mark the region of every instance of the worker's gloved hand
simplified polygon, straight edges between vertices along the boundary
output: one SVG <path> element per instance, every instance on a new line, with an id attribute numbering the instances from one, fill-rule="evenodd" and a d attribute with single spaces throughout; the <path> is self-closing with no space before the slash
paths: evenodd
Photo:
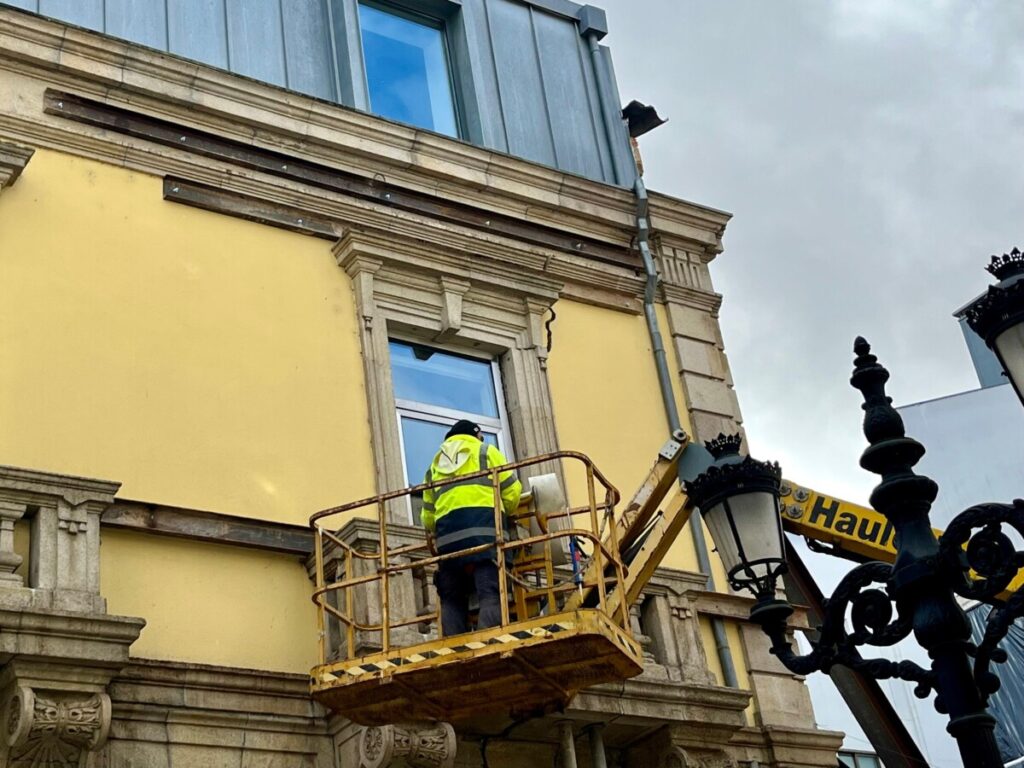
<path id="1" fill-rule="evenodd" d="M 435 535 L 431 532 L 427 532 L 427 537 L 426 541 L 428 550 L 432 556 L 437 556 L 438 552 L 436 544 L 436 539 Z"/>

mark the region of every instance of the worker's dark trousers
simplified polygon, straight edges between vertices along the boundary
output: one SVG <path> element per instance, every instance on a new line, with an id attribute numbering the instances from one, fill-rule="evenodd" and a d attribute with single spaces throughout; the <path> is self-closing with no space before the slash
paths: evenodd
<path id="1" fill-rule="evenodd" d="M 435 582 L 441 605 L 441 619 L 444 636 L 466 633 L 470 630 L 468 617 L 470 596 L 475 591 L 478 597 L 479 609 L 477 628 L 481 629 L 498 626 L 501 622 L 500 599 L 497 566 L 493 561 L 480 561 L 468 565 L 444 560 L 439 566 Z"/>

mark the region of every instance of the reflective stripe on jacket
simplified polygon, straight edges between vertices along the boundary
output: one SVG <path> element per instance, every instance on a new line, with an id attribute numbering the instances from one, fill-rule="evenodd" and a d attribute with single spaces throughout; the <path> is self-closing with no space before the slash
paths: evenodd
<path id="1" fill-rule="evenodd" d="M 438 552 L 443 554 L 495 542 L 493 485 L 491 476 L 468 478 L 463 477 L 483 469 L 499 466 L 507 461 L 497 448 L 468 435 L 457 435 L 445 440 L 425 475 L 425 482 L 452 480 L 444 485 L 424 491 L 421 521 L 426 529 L 436 533 Z M 522 487 L 513 470 L 503 470 L 499 475 L 502 505 L 505 515 L 512 514 L 518 506 Z M 485 551 L 467 559 L 489 559 L 494 555 Z"/>

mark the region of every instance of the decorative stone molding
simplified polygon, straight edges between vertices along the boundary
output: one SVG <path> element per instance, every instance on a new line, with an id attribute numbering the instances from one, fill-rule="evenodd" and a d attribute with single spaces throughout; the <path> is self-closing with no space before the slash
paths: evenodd
<path id="1" fill-rule="evenodd" d="M 784 726 L 746 727 L 734 734 L 730 742 L 733 752 L 743 765 L 757 764 L 766 768 L 833 768 L 836 764 L 836 754 L 843 742 L 843 734 L 835 731 Z"/>
<path id="2" fill-rule="evenodd" d="M 361 341 L 379 493 L 405 486 L 387 342 L 393 334 L 420 339 L 425 343 L 455 341 L 469 351 L 478 350 L 492 354 L 500 361 L 507 411 L 514 444 L 521 455 L 535 455 L 557 450 L 550 394 L 544 366 L 546 355 L 542 318 L 558 297 L 562 284 L 524 267 L 512 273 L 505 264 L 453 245 L 443 249 L 387 231 L 349 228 L 333 249 L 339 264 L 351 277 L 361 324 Z M 409 523 L 408 507 L 400 499 L 388 509 L 392 522 Z"/>
<path id="3" fill-rule="evenodd" d="M 0 141 L 0 194 L 8 187 L 12 186 L 17 180 L 34 153 L 33 149 Z"/>
<path id="4" fill-rule="evenodd" d="M 448 722 L 393 724 L 377 727 L 368 727 L 363 729 L 360 741 L 360 757 L 362 768 L 388 768 L 395 758 L 402 758 L 410 768 L 450 768 L 454 765 L 457 744 L 454 729 Z"/>
<path id="5" fill-rule="evenodd" d="M 634 226 L 632 193 L 627 189 L 589 180 L 522 159 L 396 123 L 161 52 L 48 19 L 0 8 L 0 66 L 13 72 L 36 75 L 42 69 L 51 85 L 79 88 L 85 94 L 111 103 L 128 104 L 176 124 L 195 125 L 278 151 L 284 146 L 295 156 L 360 173 L 367 178 L 385 178 L 388 183 L 498 211 L 627 246 Z M 651 208 L 658 229 L 715 249 L 729 215 L 710 208 L 652 193 Z M 128 161 L 123 150 L 115 153 L 79 132 L 78 141 L 62 140 L 87 152 L 102 152 L 120 164 Z"/>
<path id="6" fill-rule="evenodd" d="M 99 566 L 100 517 L 119 487 L 118 483 L 4 466 L 0 466 L 0 687 L 5 705 L 3 720 L 7 728 L 0 742 L 5 765 L 39 768 L 84 767 L 87 755 L 102 746 L 110 726 L 111 710 L 105 687 L 127 662 L 129 650 L 145 623 L 142 619 L 106 615 L 106 605 L 99 593 Z M 30 521 L 30 562 L 27 585 L 14 572 L 21 558 L 13 551 L 13 525 L 24 517 Z"/>
<path id="7" fill-rule="evenodd" d="M 31 522 L 30 559 L 27 588 L 12 574 L 0 578 L 0 607 L 20 606 L 86 613 L 105 613 L 105 602 L 99 593 L 100 515 L 113 501 L 119 483 L 4 466 L 0 466 L 0 568 L 14 565 L 13 536 L 4 529 L 23 516 Z"/>
<path id="8" fill-rule="evenodd" d="M 91 694 L 37 692 L 29 687 L 19 686 L 7 702 L 6 728 L 7 764 L 13 768 L 69 768 L 80 766 L 86 753 L 94 751 L 106 742 L 111 720 L 111 705 L 109 697 L 104 693 Z"/>
<path id="9" fill-rule="evenodd" d="M 672 724 L 664 726 L 632 747 L 627 754 L 626 765 L 630 768 L 650 767 L 655 768 L 738 768 L 738 763 L 727 746 L 731 737 L 739 728 L 727 729 L 706 724 L 696 723 L 692 724 Z"/>
<path id="10" fill-rule="evenodd" d="M 23 577 L 14 573 L 22 565 L 23 557 L 14 551 L 14 524 L 22 518 L 26 510 L 26 506 L 22 503 L 0 500 L 0 587 L 23 587 Z"/>
<path id="11" fill-rule="evenodd" d="M 111 720 L 111 706 L 106 690 L 110 680 L 128 663 L 128 650 L 141 631 L 144 621 L 134 618 L 18 610 L 0 610 L 0 686 L 4 703 L 3 718 L 6 728 L 0 743 L 0 765 L 39 768 L 81 767 L 85 765 L 87 755 L 101 748 L 106 739 Z"/>
<path id="12" fill-rule="evenodd" d="M 307 675 L 194 664 L 134 659 L 111 682 L 109 689 L 113 713 L 109 737 L 95 764 L 111 768 L 178 768 L 184 766 L 262 766 L 281 768 L 356 768 L 357 762 L 335 762 L 326 725 L 326 711 L 309 697 Z"/>
<path id="13" fill-rule="evenodd" d="M 19 108 L 0 115 L 0 136 L 88 157 L 150 174 L 186 179 L 233 197 L 219 208 L 212 196 L 201 207 L 228 212 L 242 199 L 250 199 L 249 212 L 279 205 L 290 211 L 288 228 L 322 237 L 331 226 L 362 225 L 389 228 L 399 223 L 421 229 L 418 236 L 444 247 L 446 230 L 451 239 L 468 236 L 484 252 L 497 243 L 516 256 L 512 264 L 533 264 L 564 283 L 564 294 L 576 300 L 638 314 L 643 284 L 633 270 L 640 262 L 629 251 L 635 231 L 634 200 L 629 190 L 587 180 L 540 165 L 326 103 L 212 68 L 37 16 L 0 8 L 0 68 L 10 73 L 5 82 L 5 99 Z M 181 126 L 279 153 L 284 146 L 291 157 L 381 182 L 379 205 L 200 155 L 183 146 L 165 147 L 137 136 L 78 123 L 42 111 L 45 88 L 61 87 L 106 104 L 130 109 Z M 575 252 L 562 252 L 503 238 L 483 227 L 433 227 L 387 203 L 387 189 L 408 191 L 541 226 L 614 249 L 629 263 L 625 267 L 606 264 L 589 257 L 586 246 Z M 729 214 L 651 192 L 652 218 L 663 236 L 698 251 L 717 252 Z"/>

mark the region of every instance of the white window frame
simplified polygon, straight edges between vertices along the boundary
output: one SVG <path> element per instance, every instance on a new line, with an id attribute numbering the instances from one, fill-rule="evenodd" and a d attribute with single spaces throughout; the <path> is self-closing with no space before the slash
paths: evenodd
<path id="1" fill-rule="evenodd" d="M 402 471 L 408 486 L 419 484 L 423 479 L 407 477 L 407 461 L 402 420 L 402 416 L 449 426 L 461 419 L 468 419 L 476 423 L 486 432 L 495 434 L 498 449 L 510 461 L 514 461 L 514 450 L 509 439 L 509 425 L 499 362 L 494 357 L 466 351 L 454 345 L 432 342 L 425 343 L 419 340 L 401 335 L 395 334 L 389 337 L 389 342 L 420 346 L 446 353 L 489 363 L 494 387 L 498 414 L 497 418 L 460 410 L 447 408 L 417 401 L 395 397 L 395 416 L 399 442 Z M 411 497 L 406 497 L 410 524 L 420 525 L 415 515 Z"/>

